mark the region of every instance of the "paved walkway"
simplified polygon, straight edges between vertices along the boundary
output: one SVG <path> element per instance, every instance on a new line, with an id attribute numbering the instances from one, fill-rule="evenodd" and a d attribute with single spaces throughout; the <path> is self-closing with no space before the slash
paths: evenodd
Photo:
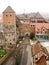
<path id="1" fill-rule="evenodd" d="M 14 56 L 14 55 L 16 51 L 16 49 L 10 56 L 10 57 L 6 59 L 2 65 L 16 65 L 16 60 Z"/>
<path id="2" fill-rule="evenodd" d="M 5 61 L 3 65 L 16 65 L 16 61 L 14 57 L 10 57 L 9 59 Z"/>
<path id="3" fill-rule="evenodd" d="M 32 57 L 31 50 L 31 46 L 27 45 L 28 46 L 24 45 L 23 52 L 21 65 L 33 65 L 32 62 Z"/>

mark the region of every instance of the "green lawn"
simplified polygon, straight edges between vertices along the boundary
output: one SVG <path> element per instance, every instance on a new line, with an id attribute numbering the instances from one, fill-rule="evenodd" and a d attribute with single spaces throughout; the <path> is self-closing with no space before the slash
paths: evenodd
<path id="1" fill-rule="evenodd" d="M 4 51 L 0 51 L 0 58 L 2 58 L 7 52 L 3 50 Z"/>

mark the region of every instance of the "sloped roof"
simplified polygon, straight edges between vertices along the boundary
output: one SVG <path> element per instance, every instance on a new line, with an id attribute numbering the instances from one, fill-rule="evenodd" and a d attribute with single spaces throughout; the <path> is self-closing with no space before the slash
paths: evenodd
<path id="1" fill-rule="evenodd" d="M 12 10 L 11 6 L 9 6 L 2 12 L 5 13 L 15 13 L 13 9 Z"/>
<path id="2" fill-rule="evenodd" d="M 42 15 L 38 12 L 35 14 L 35 18 L 39 18 L 37 19 L 42 18 L 43 19 Z"/>
<path id="3" fill-rule="evenodd" d="M 36 18 L 34 19 L 38 18 L 36 19 L 42 18 L 43 19 L 42 15 L 38 12 L 36 13 L 31 13 L 26 15 L 30 18 Z"/>
<path id="4" fill-rule="evenodd" d="M 48 55 L 48 53 L 47 49 L 40 44 L 41 43 L 36 43 L 33 47 L 32 49 L 33 53 L 33 55 L 35 55 L 41 51 L 42 51 L 46 54 Z"/>
<path id="5" fill-rule="evenodd" d="M 33 55 L 35 55 L 41 51 L 42 51 L 42 50 L 39 44 L 34 44 L 33 49 Z"/>
<path id="6" fill-rule="evenodd" d="M 42 15 L 38 12 L 36 13 L 30 13 L 24 14 L 26 13 L 17 15 L 19 19 L 20 17 L 20 19 L 23 18 L 36 18 L 34 19 L 39 18 L 37 19 L 41 18 L 44 19 Z"/>
<path id="7" fill-rule="evenodd" d="M 20 19 L 24 19 L 28 18 L 27 14 L 19 14 L 16 16 Z"/>

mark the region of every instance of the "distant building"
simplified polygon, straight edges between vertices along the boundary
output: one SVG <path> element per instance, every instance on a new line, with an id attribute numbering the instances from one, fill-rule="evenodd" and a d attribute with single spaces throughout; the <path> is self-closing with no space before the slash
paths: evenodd
<path id="1" fill-rule="evenodd" d="M 38 12 L 37 13 L 33 13 L 25 14 L 20 14 L 16 16 L 20 19 L 21 22 L 21 20 L 25 22 L 24 20 L 26 20 L 28 23 L 27 18 L 30 22 L 31 23 L 48 23 L 44 17 Z"/>
<path id="2" fill-rule="evenodd" d="M 1 22 L 2 20 L 2 23 L 0 25 L 0 31 L 3 32 L 5 38 L 3 39 L 5 39 L 5 43 L 8 44 L 12 45 L 10 44 L 16 44 L 17 39 L 19 36 L 23 36 L 27 34 L 33 33 L 33 36 L 34 34 L 36 38 L 43 38 L 48 39 L 47 31 L 49 30 L 49 23 L 44 19 L 46 18 L 43 18 L 41 14 L 39 12 L 35 13 L 23 14 L 16 15 L 13 9 L 9 6 L 4 10 L 3 14 L 2 19 L 0 19 Z"/>
<path id="3" fill-rule="evenodd" d="M 49 23 L 45 20 L 46 19 L 42 17 L 40 13 L 34 13 L 30 14 L 27 14 L 27 19 L 24 15 L 20 15 L 24 17 L 22 18 L 18 16 L 20 18 L 20 22 L 24 25 L 27 24 L 25 25 L 29 25 L 33 27 L 34 25 L 35 27 L 35 37 L 40 39 L 44 39 L 48 40 L 48 36 L 49 37 L 47 33 L 47 32 L 49 29 Z M 33 29 L 33 28 L 32 27 L 32 29 Z"/>
<path id="4" fill-rule="evenodd" d="M 43 23 L 40 23 L 36 24 L 36 33 L 35 33 L 37 38 L 48 40 L 49 38 L 48 32 L 49 30 L 49 24 L 47 23 L 45 23 L 41 24 Z"/>

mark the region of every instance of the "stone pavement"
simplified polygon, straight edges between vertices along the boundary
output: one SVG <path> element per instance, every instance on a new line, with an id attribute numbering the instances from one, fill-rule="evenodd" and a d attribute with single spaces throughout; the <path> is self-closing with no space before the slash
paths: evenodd
<path id="1" fill-rule="evenodd" d="M 31 51 L 31 46 L 27 45 L 28 46 L 25 45 L 23 49 L 23 51 L 22 60 L 20 65 L 33 65 L 33 64 L 32 61 L 33 63 Z"/>
<path id="2" fill-rule="evenodd" d="M 4 63 L 4 64 L 1 65 L 16 65 L 16 61 L 14 57 L 11 56 L 11 57 L 7 59 Z"/>

